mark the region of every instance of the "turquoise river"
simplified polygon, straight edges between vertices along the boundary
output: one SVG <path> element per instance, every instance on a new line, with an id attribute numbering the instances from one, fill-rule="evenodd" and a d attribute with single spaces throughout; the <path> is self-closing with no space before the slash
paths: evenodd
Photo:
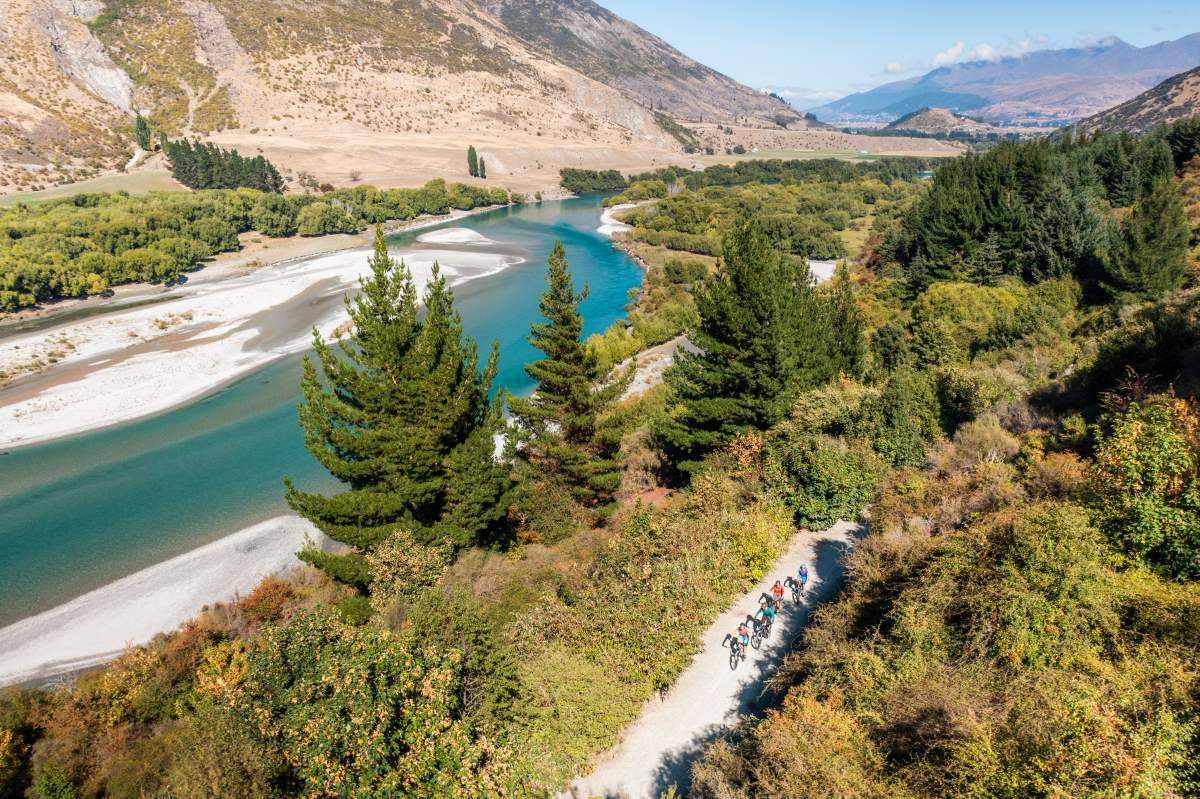
<path id="1" fill-rule="evenodd" d="M 196 401 L 152 417 L 56 441 L 0 453 L 0 626 L 36 613 L 123 576 L 283 512 L 282 478 L 289 475 L 305 488 L 330 489 L 333 483 L 304 450 L 296 419 L 300 355 L 280 360 Z M 582 308 L 588 334 L 600 331 L 624 315 L 631 291 L 642 279 L 637 266 L 596 232 L 601 209 L 599 198 L 591 197 L 490 211 L 448 224 L 471 228 L 521 254 L 525 262 L 456 287 L 456 300 L 466 328 L 484 351 L 493 339 L 500 343 L 499 385 L 520 394 L 533 388 L 522 366 L 538 355 L 525 340 L 544 284 L 545 263 L 555 239 L 564 242 L 577 284 L 587 283 L 591 291 Z M 410 243 L 415 233 L 392 238 L 395 245 Z"/>

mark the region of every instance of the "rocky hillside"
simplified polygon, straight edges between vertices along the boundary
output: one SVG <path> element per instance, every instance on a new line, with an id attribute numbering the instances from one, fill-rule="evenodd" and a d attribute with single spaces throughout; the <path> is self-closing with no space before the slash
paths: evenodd
<path id="1" fill-rule="evenodd" d="M 819 118 L 826 121 L 892 120 L 924 107 L 940 107 L 996 123 L 1040 124 L 1073 122 L 1121 103 L 1152 87 L 1164 79 L 1200 64 L 1200 34 L 1139 48 L 1115 38 L 1091 47 L 1036 51 L 1023 56 L 955 64 L 939 68 L 919 77 L 890 83 L 813 109 Z"/>
<path id="2" fill-rule="evenodd" d="M 747 116 L 784 125 L 801 121 L 801 115 L 784 102 L 743 85 L 685 55 L 657 37 L 589 0 L 481 0 L 481 5 L 501 20 L 510 32 L 539 51 L 654 108 L 691 120 L 728 120 Z"/>
<path id="3" fill-rule="evenodd" d="M 98 13 L 100 3 L 87 0 L 5 0 L 0 6 L 0 185 L 26 181 L 54 181 L 69 177 L 82 177 L 128 159 L 130 151 L 125 130 L 131 99 L 132 80 L 112 61 L 79 16 Z"/>
<path id="4" fill-rule="evenodd" d="M 975 136 L 1004 135 L 1004 130 L 993 125 L 941 108 L 930 108 L 926 107 L 905 115 L 886 126 L 885 130 L 889 131 L 938 136 L 962 135 Z"/>
<path id="5" fill-rule="evenodd" d="M 131 116 L 141 110 L 155 129 L 171 136 L 198 135 L 276 160 L 293 181 L 306 172 L 328 181 L 413 182 L 465 172 L 465 147 L 473 143 L 487 161 L 489 176 L 516 186 L 539 187 L 564 165 L 645 168 L 681 156 L 684 143 L 662 112 L 772 126 L 801 120 L 792 109 L 699 64 L 639 28 L 584 0 L 4 0 L 0 17 L 0 187 L 48 185 L 123 165 L 133 152 Z"/>
<path id="6" fill-rule="evenodd" d="M 1166 80 L 1149 90 L 1117 106 L 1083 120 L 1075 126 L 1077 130 L 1087 133 L 1098 131 L 1121 131 L 1144 132 L 1161 124 L 1173 122 L 1187 117 L 1200 116 L 1200 66 Z"/>

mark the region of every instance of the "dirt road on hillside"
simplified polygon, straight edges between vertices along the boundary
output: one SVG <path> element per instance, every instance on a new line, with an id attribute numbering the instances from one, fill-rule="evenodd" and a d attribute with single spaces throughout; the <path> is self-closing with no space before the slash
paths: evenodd
<path id="1" fill-rule="evenodd" d="M 761 709 L 765 683 L 808 621 L 812 608 L 835 593 L 844 576 L 843 560 L 862 527 L 844 521 L 825 531 L 799 533 L 765 578 L 716 620 L 703 636 L 703 648 L 666 697 L 647 702 L 638 720 L 625 730 L 621 743 L 601 760 L 590 775 L 576 780 L 564 797 L 591 798 L 656 799 L 673 784 L 686 793 L 692 763 L 706 745 L 734 725 L 739 717 Z M 810 579 L 805 603 L 798 605 L 791 602 L 789 593 L 770 640 L 757 651 L 752 650 L 736 671 L 729 669 L 728 649 L 721 647 L 724 636 L 757 607 L 757 599 L 777 580 L 794 573 L 802 562 L 809 565 Z"/>

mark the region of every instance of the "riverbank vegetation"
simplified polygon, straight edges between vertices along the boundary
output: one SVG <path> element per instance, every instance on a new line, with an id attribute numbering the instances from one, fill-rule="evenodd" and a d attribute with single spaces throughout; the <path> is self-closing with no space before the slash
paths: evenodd
<path id="1" fill-rule="evenodd" d="M 474 187 L 435 180 L 418 189 L 379 189 L 369 186 L 340 189 L 321 195 L 280 195 L 271 191 L 210 189 L 188 193 L 113 194 L 79 194 L 62 200 L 0 209 L 0 314 L 63 298 L 99 294 L 116 285 L 137 282 L 170 283 L 214 254 L 238 250 L 240 234 L 252 231 L 271 237 L 306 236 L 359 232 L 374 224 L 510 202 L 510 194 L 503 189 Z"/>
<path id="2" fill-rule="evenodd" d="M 450 358 L 443 363 L 407 320 L 404 282 L 380 281 L 351 347 L 396 347 L 396 357 L 356 371 L 335 359 L 306 379 L 308 441 L 323 463 L 344 471 L 346 528 L 392 529 L 386 539 L 356 547 L 365 579 L 345 581 L 308 567 L 259 588 L 60 690 L 6 692 L 0 710 L 0 796 L 226 796 L 543 795 L 564 785 L 687 666 L 709 621 L 769 569 L 797 528 L 825 526 L 871 505 L 870 530 L 852 556 L 847 590 L 825 609 L 773 682 L 780 706 L 709 749 L 697 765 L 691 795 L 724 799 L 809 794 L 815 784 L 843 797 L 1058 796 L 1190 796 L 1199 777 L 1200 680 L 1196 673 L 1200 525 L 1197 361 L 1200 357 L 1200 291 L 1187 249 L 1135 231 L 1172 227 L 1170 207 L 1193 160 L 1168 130 L 1114 149 L 1099 140 L 1007 145 L 895 190 L 886 213 L 872 214 L 864 255 L 819 287 L 751 204 L 789 186 L 751 182 L 737 190 L 747 211 L 723 210 L 719 259 L 629 240 L 648 266 L 644 330 L 680 320 L 700 352 L 680 358 L 659 387 L 621 401 L 604 394 L 624 327 L 582 345 L 567 253 L 556 253 L 535 338 L 546 357 L 530 370 L 547 397 L 517 415 L 523 428 L 504 457 L 505 517 L 484 536 L 448 535 L 409 507 L 428 487 L 411 460 L 386 456 L 417 422 L 382 383 L 422 375 L 475 397 L 486 379 L 449 312 L 433 317 Z M 1109 249 L 1081 258 L 1078 239 L 1039 202 L 1066 191 L 1062 207 L 1104 219 Z M 1100 191 L 1102 166 L 1117 151 L 1172 167 L 1150 166 L 1128 195 Z M 1116 285 L 1106 265 L 1121 263 L 1134 276 L 1183 276 Z M 397 433 L 376 423 L 374 397 L 402 417 Z M 702 186 L 659 201 L 689 207 L 712 190 Z M 825 188 L 814 178 L 815 197 L 872 179 L 861 174 Z M 1042 241 L 1039 261 L 1011 241 Z M 495 463 L 476 450 L 462 455 L 476 466 Z"/>

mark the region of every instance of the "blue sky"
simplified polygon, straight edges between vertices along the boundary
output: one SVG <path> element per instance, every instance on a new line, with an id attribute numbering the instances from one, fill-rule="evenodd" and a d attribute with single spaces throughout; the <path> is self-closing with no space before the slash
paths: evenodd
<path id="1" fill-rule="evenodd" d="M 1104 0 L 962 0 L 954 4 L 941 0 L 862 0 L 844 3 L 755 0 L 598 0 L 602 5 L 653 32 L 696 59 L 754 87 L 790 88 L 830 99 L 924 71 L 941 62 L 1003 56 L 1024 50 L 1075 46 L 1115 35 L 1140 47 L 1200 31 L 1200 0 L 1147 0 L 1143 2 Z"/>

